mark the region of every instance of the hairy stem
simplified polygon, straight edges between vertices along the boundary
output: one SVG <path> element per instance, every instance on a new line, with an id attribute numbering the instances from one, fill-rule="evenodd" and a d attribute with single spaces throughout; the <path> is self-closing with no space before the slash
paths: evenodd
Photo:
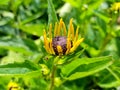
<path id="1" fill-rule="evenodd" d="M 50 79 L 51 79 L 50 88 L 49 90 L 54 90 L 54 81 L 56 69 L 56 65 L 54 64 L 53 63 L 52 71 Z"/>
<path id="2" fill-rule="evenodd" d="M 51 81 L 50 86 L 50 90 L 54 90 L 54 84 L 55 74 L 57 67 L 58 66 L 56 66 L 59 59 L 59 56 L 55 58 L 53 63 L 51 75 L 50 80 Z"/>

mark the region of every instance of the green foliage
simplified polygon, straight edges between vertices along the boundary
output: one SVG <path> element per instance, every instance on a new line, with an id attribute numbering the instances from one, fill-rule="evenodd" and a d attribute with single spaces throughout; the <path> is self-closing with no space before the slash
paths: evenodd
<path id="1" fill-rule="evenodd" d="M 84 77 L 95 73 L 100 71 L 101 70 L 105 69 L 107 67 L 112 64 L 111 61 L 112 60 L 111 57 L 102 57 L 98 58 L 86 58 L 78 59 L 73 61 L 69 64 L 66 65 L 61 69 L 63 74 L 66 76 L 70 76 L 68 78 L 68 80 L 74 80 L 75 79 Z M 75 74 L 70 75 L 73 71 L 74 73 Z M 78 72 L 75 73 L 76 70 Z M 98 64 L 99 62 L 99 66 Z"/>
<path id="2" fill-rule="evenodd" d="M 48 21 L 48 25 L 52 22 L 54 25 L 56 21 L 57 22 L 58 22 L 57 18 L 54 7 L 51 0 L 47 0 L 48 2 L 48 16 L 49 20 Z"/>
<path id="3" fill-rule="evenodd" d="M 3 0 L 5 1 L 0 0 L 0 4 L 2 5 L 6 5 L 10 0 Z"/>
<path id="4" fill-rule="evenodd" d="M 0 73 L 2 74 L 0 74 L 1 76 L 5 75 L 3 76 L 7 75 L 7 76 L 11 74 L 13 75 L 16 74 L 14 75 L 19 74 L 17 75 L 23 74 L 37 70 L 38 70 L 38 66 L 37 68 L 36 65 L 35 65 L 29 61 L 26 60 L 26 61 L 19 63 L 15 62 L 10 64 L 5 65 L 1 65 L 0 67 L 1 69 Z"/>
<path id="5" fill-rule="evenodd" d="M 53 90 L 51 89 L 58 90 L 91 90 L 95 89 L 99 90 L 106 90 L 117 89 L 120 85 L 120 11 L 112 11 L 111 6 L 118 0 L 57 0 L 59 1 L 53 0 L 0 0 L 0 90 L 6 90 L 8 83 L 12 80 L 17 83 L 25 90 Z M 43 32 L 44 29 L 48 30 L 49 25 L 51 22 L 54 28 L 55 22 L 58 22 L 58 18 L 62 18 L 68 28 L 68 25 L 70 18 L 73 18 L 73 23 L 75 27 L 80 25 L 79 36 L 85 38 L 84 40 L 74 53 L 69 54 L 64 56 L 57 56 L 48 54 L 44 49 Z"/>

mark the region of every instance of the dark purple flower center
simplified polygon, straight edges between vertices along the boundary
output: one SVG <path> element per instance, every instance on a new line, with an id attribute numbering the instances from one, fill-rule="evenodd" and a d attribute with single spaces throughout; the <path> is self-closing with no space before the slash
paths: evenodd
<path id="1" fill-rule="evenodd" d="M 58 45 L 61 46 L 61 47 L 63 51 L 63 53 L 62 51 L 63 55 L 66 53 L 67 49 L 67 38 L 64 36 L 57 36 L 53 38 L 52 41 L 52 46 L 54 51 L 56 55 L 59 55 L 57 48 Z M 72 40 L 71 42 L 71 48 L 72 46 Z"/>
<path id="2" fill-rule="evenodd" d="M 67 46 L 66 48 L 67 44 L 67 38 L 64 36 L 56 36 L 58 37 L 54 37 L 52 41 L 52 46 L 56 55 L 59 55 L 57 48 L 58 45 L 61 46 L 61 47 L 63 51 L 63 53 L 64 55 L 67 50 Z"/>

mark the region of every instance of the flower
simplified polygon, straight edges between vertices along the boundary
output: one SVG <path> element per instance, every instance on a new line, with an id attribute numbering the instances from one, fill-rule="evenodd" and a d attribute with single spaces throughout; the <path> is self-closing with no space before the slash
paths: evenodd
<path id="1" fill-rule="evenodd" d="M 19 87 L 19 85 L 15 82 L 11 81 L 8 83 L 8 87 L 7 85 L 8 89 L 6 90 L 20 90 Z"/>
<path id="2" fill-rule="evenodd" d="M 119 11 L 120 9 L 120 2 L 117 2 L 113 4 L 111 9 L 117 11 Z"/>
<path id="3" fill-rule="evenodd" d="M 40 64 L 40 65 L 42 69 L 41 68 L 42 71 L 43 76 L 44 75 L 48 75 L 50 71 L 48 67 L 44 64 Z"/>
<path id="4" fill-rule="evenodd" d="M 72 23 L 73 21 L 73 19 L 70 20 L 70 22 L 68 32 L 67 32 L 65 23 L 64 23 L 62 19 L 61 18 L 58 24 L 56 21 L 54 29 L 54 36 L 52 33 L 52 25 L 51 23 L 48 31 L 48 35 L 49 35 L 47 38 L 47 34 L 45 30 L 44 31 L 44 37 L 43 35 L 44 39 L 44 46 L 47 52 L 54 55 L 66 55 L 73 52 L 74 51 L 75 51 L 80 44 L 84 39 L 85 38 L 78 39 L 79 35 L 78 37 L 78 32 L 79 28 L 78 26 L 75 33 L 74 28 L 74 27 Z"/>

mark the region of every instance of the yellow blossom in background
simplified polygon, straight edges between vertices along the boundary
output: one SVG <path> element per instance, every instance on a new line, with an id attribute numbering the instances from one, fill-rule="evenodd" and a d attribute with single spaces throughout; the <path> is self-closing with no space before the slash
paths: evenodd
<path id="1" fill-rule="evenodd" d="M 113 4 L 111 8 L 111 10 L 119 11 L 120 9 L 120 2 L 117 2 Z"/>
<path id="2" fill-rule="evenodd" d="M 20 90 L 20 88 L 18 84 L 15 82 L 11 81 L 8 83 L 7 90 Z"/>
<path id="3" fill-rule="evenodd" d="M 66 55 L 70 53 L 74 52 L 81 43 L 82 41 L 83 43 L 84 38 L 78 39 L 79 36 L 78 35 L 79 27 L 77 27 L 76 32 L 75 32 L 73 24 L 72 25 L 73 19 L 70 20 L 69 26 L 68 30 L 66 30 L 66 26 L 62 19 L 61 18 L 58 24 L 56 21 L 54 28 L 54 34 L 52 34 L 52 28 L 53 30 L 52 25 L 51 23 L 48 31 L 47 34 L 45 29 L 44 32 L 44 45 L 47 52 L 54 55 Z M 48 38 L 47 36 L 48 33 Z"/>
<path id="4" fill-rule="evenodd" d="M 48 67 L 44 64 L 40 64 L 43 75 L 48 75 L 50 71 Z"/>

